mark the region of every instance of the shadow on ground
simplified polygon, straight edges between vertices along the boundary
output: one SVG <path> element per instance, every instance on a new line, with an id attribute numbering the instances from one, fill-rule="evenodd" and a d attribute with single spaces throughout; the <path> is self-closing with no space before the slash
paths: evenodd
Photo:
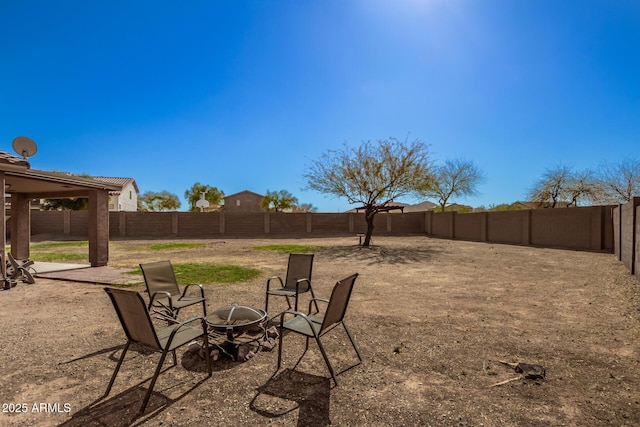
<path id="1" fill-rule="evenodd" d="M 324 426 L 331 424 L 330 417 L 330 379 L 323 377 L 304 373 L 290 369 L 286 369 L 279 374 L 275 374 L 263 385 L 257 389 L 257 393 L 250 403 L 251 410 L 263 416 L 270 418 L 276 418 L 281 417 L 299 408 L 297 427 Z"/>
<path id="2" fill-rule="evenodd" d="M 144 414 L 141 417 L 138 413 L 147 390 L 142 385 L 146 380 L 106 400 L 98 399 L 77 412 L 68 420 L 58 426 L 63 427 L 108 426 L 112 427 L 137 426 L 148 422 L 167 408 L 183 398 L 209 378 L 204 378 L 177 397 L 172 399 L 159 392 L 153 391 Z"/>
<path id="3" fill-rule="evenodd" d="M 371 245 L 370 247 L 352 246 L 335 246 L 327 247 L 322 249 L 322 254 L 330 258 L 336 257 L 348 260 L 350 259 L 356 261 L 365 262 L 369 265 L 386 264 L 407 264 L 415 262 L 423 262 L 428 260 L 438 253 L 437 248 L 431 247 L 428 248 L 412 247 L 403 248 L 399 247 L 388 247 Z"/>

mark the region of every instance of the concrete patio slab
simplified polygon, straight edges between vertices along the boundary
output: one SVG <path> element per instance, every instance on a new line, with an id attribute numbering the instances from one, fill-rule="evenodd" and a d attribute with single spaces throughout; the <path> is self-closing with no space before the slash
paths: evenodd
<path id="1" fill-rule="evenodd" d="M 35 277 L 49 279 L 101 284 L 112 285 L 133 285 L 143 283 L 142 276 L 128 274 L 129 269 L 121 269 L 109 266 L 97 267 L 91 267 L 90 265 L 82 264 L 49 263 L 45 262 L 37 262 L 32 266 L 36 272 Z"/>

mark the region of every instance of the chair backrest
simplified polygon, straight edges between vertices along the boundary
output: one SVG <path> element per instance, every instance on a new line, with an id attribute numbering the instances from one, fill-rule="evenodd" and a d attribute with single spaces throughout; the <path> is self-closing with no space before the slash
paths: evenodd
<path id="1" fill-rule="evenodd" d="M 163 291 L 168 292 L 172 295 L 179 295 L 180 292 L 171 261 L 159 261 L 140 265 L 149 295 Z"/>
<path id="2" fill-rule="evenodd" d="M 296 288 L 296 282 L 300 279 L 306 279 L 311 280 L 313 260 L 314 254 L 290 254 L 288 263 L 287 274 L 285 282 L 285 288 L 295 290 Z M 306 292 L 308 289 L 308 283 L 301 283 L 299 288 L 300 292 Z"/>
<path id="3" fill-rule="evenodd" d="M 350 298 L 355 281 L 358 276 L 358 272 L 337 282 L 333 289 L 324 317 L 321 332 L 335 324 L 343 320 Z"/>
<path id="4" fill-rule="evenodd" d="M 10 252 L 7 252 L 7 257 L 12 267 L 17 270 L 19 267 L 19 265 L 17 261 Z"/>
<path id="5" fill-rule="evenodd" d="M 144 301 L 139 293 L 131 290 L 118 289 L 114 288 L 104 288 L 106 292 L 109 296 L 115 309 L 127 338 L 132 341 L 144 344 L 152 348 L 161 349 L 161 346 L 159 342 L 148 311 Z"/>

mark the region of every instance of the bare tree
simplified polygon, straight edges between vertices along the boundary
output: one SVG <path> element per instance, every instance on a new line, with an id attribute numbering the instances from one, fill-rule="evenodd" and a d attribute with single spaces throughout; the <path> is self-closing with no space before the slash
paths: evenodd
<path id="1" fill-rule="evenodd" d="M 267 190 L 267 194 L 263 198 L 261 201 L 260 206 L 262 209 L 269 210 L 273 205 L 273 209 L 277 212 L 286 209 L 292 208 L 298 203 L 298 199 L 289 192 L 285 190 L 273 191 Z"/>
<path id="2" fill-rule="evenodd" d="M 536 183 L 529 193 L 530 200 L 541 204 L 550 203 L 553 208 L 557 207 L 558 202 L 563 201 L 564 189 L 567 185 L 571 174 L 571 169 L 567 166 L 555 166 L 557 167 L 547 169 L 542 177 Z"/>
<path id="3" fill-rule="evenodd" d="M 558 207 L 561 201 L 568 206 L 577 206 L 579 202 L 585 201 L 590 202 L 598 199 L 600 193 L 599 186 L 594 177 L 593 171 L 587 170 L 580 172 L 574 172 L 571 167 L 561 165 L 546 170 L 544 174 L 529 192 L 529 196 L 532 201 L 542 204 L 549 203 L 552 208 Z"/>
<path id="4" fill-rule="evenodd" d="M 442 212 L 444 212 L 448 201 L 453 197 L 457 197 L 472 196 L 477 194 L 477 186 L 484 181 L 485 177 L 481 170 L 471 161 L 460 159 L 446 160 L 443 165 L 436 167 L 434 181 L 426 188 L 421 190 L 420 194 L 426 197 L 432 197 L 437 199 Z"/>
<path id="5" fill-rule="evenodd" d="M 592 171 L 587 169 L 583 171 L 571 174 L 570 178 L 565 188 L 566 196 L 569 202 L 568 206 L 578 206 L 579 202 L 585 202 L 590 203 L 598 201 L 601 197 L 601 188 Z"/>
<path id="6" fill-rule="evenodd" d="M 629 157 L 618 163 L 604 163 L 600 165 L 598 173 L 598 179 L 602 192 L 601 202 L 606 203 L 625 203 L 630 201 L 633 196 L 640 196 L 640 162 L 638 159 Z"/>
<path id="7" fill-rule="evenodd" d="M 309 189 L 345 198 L 352 204 L 363 204 L 367 228 L 363 246 L 369 247 L 374 227 L 374 218 L 377 213 L 389 210 L 388 206 L 394 199 L 416 192 L 420 188 L 425 188 L 432 179 L 431 163 L 427 145 L 417 140 L 410 143 L 392 138 L 375 142 L 368 141 L 355 148 L 349 146 L 345 143 L 342 149 L 328 151 L 309 165 L 308 172 L 304 174 Z"/>

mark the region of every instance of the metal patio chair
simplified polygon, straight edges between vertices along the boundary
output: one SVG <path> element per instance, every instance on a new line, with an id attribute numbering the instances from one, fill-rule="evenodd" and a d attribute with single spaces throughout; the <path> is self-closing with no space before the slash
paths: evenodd
<path id="1" fill-rule="evenodd" d="M 140 264 L 147 290 L 150 299 L 148 309 L 156 318 L 167 321 L 169 323 L 176 323 L 179 310 L 185 307 L 197 304 L 202 304 L 203 312 L 203 317 L 207 317 L 206 306 L 206 300 L 203 288 L 201 284 L 187 284 L 181 293 L 171 262 L 167 260 L 152 263 Z M 190 287 L 195 287 L 199 288 L 199 293 L 195 296 L 187 296 L 187 292 Z"/>
<path id="2" fill-rule="evenodd" d="M 278 276 L 273 276 L 267 280 L 265 300 L 265 310 L 268 314 L 269 296 L 282 296 L 286 298 L 289 310 L 292 308 L 290 298 L 295 298 L 294 310 L 298 312 L 298 297 L 300 293 L 310 292 L 313 299 L 315 296 L 311 284 L 311 278 L 314 254 L 290 254 L 289 257 L 286 277 L 284 281 Z M 279 282 L 280 288 L 271 288 L 271 282 Z M 316 312 L 318 307 L 316 302 Z M 276 315 L 270 317 L 278 317 Z"/>
<path id="3" fill-rule="evenodd" d="M 31 271 L 33 268 L 34 261 L 27 259 L 18 261 L 14 257 L 9 251 L 7 254 L 7 275 L 9 279 L 14 281 L 18 279 L 25 283 L 30 284 L 34 284 L 35 280 Z"/>
<path id="4" fill-rule="evenodd" d="M 321 342 L 321 337 L 339 325 L 342 325 L 352 345 L 359 360 L 358 364 L 363 361 L 360 353 L 343 319 L 345 315 L 355 281 L 358 276 L 358 272 L 337 282 L 333 289 L 330 299 L 314 298 L 309 302 L 308 314 L 287 310 L 280 315 L 280 332 L 277 369 L 281 367 L 282 358 L 283 336 L 285 331 L 289 331 L 306 336 L 306 341 L 304 354 L 308 349 L 310 338 L 314 338 L 335 383 L 337 385 L 336 374 L 327 356 L 325 349 Z M 327 303 L 324 315 L 316 314 L 311 314 L 311 305 L 317 301 Z M 288 313 L 295 317 L 285 321 L 285 317 Z"/>
<path id="5" fill-rule="evenodd" d="M 155 329 L 142 296 L 136 291 L 112 288 L 104 288 L 111 300 L 127 338 L 127 342 L 125 346 L 103 397 L 109 394 L 118 373 L 131 343 L 137 343 L 154 350 L 162 353 L 141 407 L 139 411 L 140 415 L 144 413 L 157 379 L 160 373 L 167 354 L 171 351 L 173 358 L 173 366 L 177 365 L 176 349 L 202 337 L 204 340 L 205 354 L 209 355 L 209 346 L 206 323 L 203 317 L 195 317 L 160 330 Z M 212 376 L 210 357 L 206 357 L 208 376 Z M 200 327 L 189 326 L 188 324 L 196 321 L 200 323 Z"/>

